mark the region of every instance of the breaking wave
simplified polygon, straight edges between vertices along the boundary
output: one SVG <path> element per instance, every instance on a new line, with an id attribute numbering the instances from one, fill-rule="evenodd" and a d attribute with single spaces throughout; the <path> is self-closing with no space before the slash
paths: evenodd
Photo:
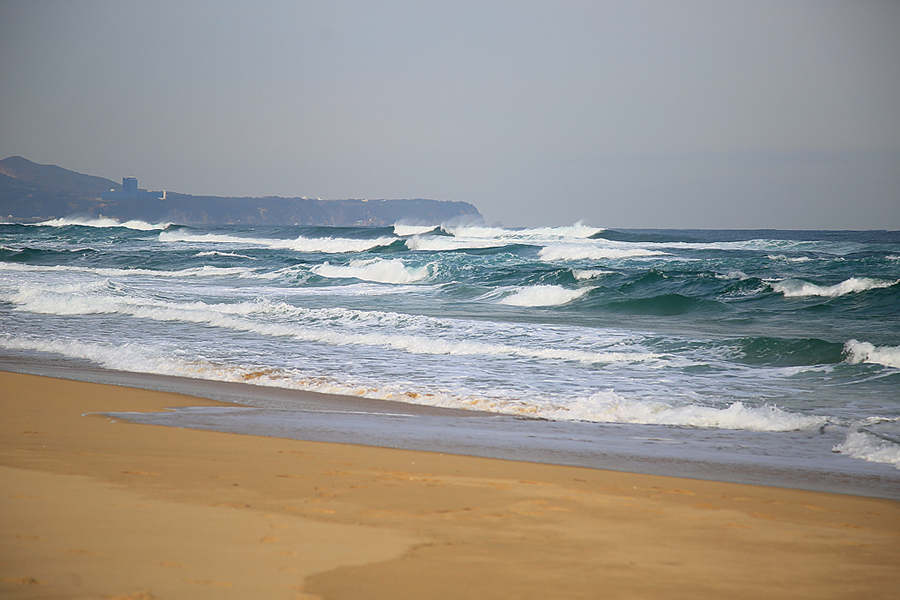
<path id="1" fill-rule="evenodd" d="M 844 345 L 844 351 L 848 362 L 852 364 L 867 363 L 873 363 L 895 368 L 900 368 L 900 346 L 896 347 L 885 346 L 877 347 L 870 343 L 851 339 Z"/>
<path id="2" fill-rule="evenodd" d="M 55 353 L 70 357 L 90 360 L 110 369 L 181 376 L 334 393 L 351 394 L 365 397 L 472 410 L 480 410 L 555 420 L 639 424 L 648 424 L 774 432 L 814 428 L 826 423 L 826 418 L 793 414 L 771 406 L 752 408 L 737 402 L 724 409 L 692 405 L 670 405 L 662 402 L 627 399 L 612 391 L 602 391 L 564 406 L 553 403 L 525 403 L 517 399 L 408 390 L 398 386 L 371 387 L 320 377 L 307 377 L 289 369 L 259 369 L 215 364 L 200 360 L 188 360 L 170 356 L 160 348 L 154 349 L 142 344 L 101 345 L 81 342 L 16 338 L 0 335 L 0 347 Z"/>
<path id="3" fill-rule="evenodd" d="M 85 273 L 108 277 L 148 276 L 174 278 L 211 277 L 232 277 L 262 279 L 274 279 L 280 276 L 279 271 L 269 272 L 243 267 L 217 267 L 208 265 L 171 271 L 137 268 L 125 269 L 106 267 L 95 268 L 70 265 L 59 265 L 47 266 L 0 262 L 0 271 L 45 272 L 62 272 Z"/>
<path id="4" fill-rule="evenodd" d="M 601 277 L 604 275 L 614 274 L 614 271 L 602 270 L 590 270 L 592 269 L 582 270 L 574 269 L 572 273 L 574 277 L 578 280 L 588 280 Z"/>
<path id="5" fill-rule="evenodd" d="M 565 304 L 577 299 L 589 292 L 593 288 L 584 288 L 572 290 L 555 285 L 538 285 L 518 289 L 515 293 L 500 300 L 501 304 L 513 306 L 530 307 L 553 306 Z"/>
<path id="6" fill-rule="evenodd" d="M 827 286 L 822 286 L 799 279 L 787 279 L 772 284 L 772 289 L 776 292 L 781 293 L 786 297 L 837 297 L 853 293 L 857 293 L 875 289 L 888 288 L 900 283 L 900 280 L 888 281 L 863 277 L 863 278 L 852 277 L 838 284 Z"/>
<path id="7" fill-rule="evenodd" d="M 767 258 L 774 261 L 798 262 L 807 262 L 813 259 L 806 256 L 804 256 L 789 258 L 783 254 L 778 255 L 767 255 Z"/>
<path id="8" fill-rule="evenodd" d="M 252 260 L 256 260 L 258 259 L 245 255 L 243 255 L 230 252 L 210 251 L 206 251 L 195 254 L 196 257 L 207 257 L 214 256 L 227 257 L 248 259 Z"/>
<path id="9" fill-rule="evenodd" d="M 873 462 L 889 464 L 900 470 L 900 419 L 869 418 L 855 426 L 854 430 L 849 433 L 844 442 L 834 447 L 833 451 L 855 458 Z"/>
<path id="10" fill-rule="evenodd" d="M 375 239 L 323 238 L 308 238 L 301 236 L 294 239 L 276 239 L 254 238 L 217 234 L 193 234 L 181 231 L 162 231 L 159 237 L 160 241 L 171 242 L 234 244 L 236 245 L 265 247 L 271 249 L 281 249 L 311 253 L 339 253 L 362 252 L 379 247 L 388 246 L 400 238 L 384 237 Z"/>
<path id="11" fill-rule="evenodd" d="M 586 239 L 605 231 L 605 229 L 588 226 L 579 221 L 572 226 L 516 229 L 508 229 L 497 227 L 471 226 L 441 226 L 444 231 L 456 237 L 479 238 L 495 238 L 508 241 L 512 240 L 525 241 L 532 239 L 577 238 Z"/>
<path id="12" fill-rule="evenodd" d="M 416 235 L 420 235 L 434 231 L 438 228 L 433 225 L 412 225 L 399 223 L 395 223 L 393 226 L 394 234 L 398 236 L 405 237 Z"/>
<path id="13" fill-rule="evenodd" d="M 7 296 L 4 300 L 16 304 L 19 309 L 37 313 L 65 315 L 115 313 L 159 321 L 195 323 L 273 337 L 288 337 L 298 340 L 340 346 L 382 347 L 413 354 L 466 356 L 471 355 L 505 356 L 562 361 L 575 361 L 588 364 L 632 363 L 656 360 L 661 356 L 651 352 L 632 351 L 574 350 L 565 348 L 531 347 L 486 341 L 469 341 L 451 334 L 438 336 L 428 332 L 443 322 L 430 320 L 428 328 L 414 327 L 407 333 L 389 321 L 383 322 L 381 314 L 362 311 L 345 311 L 337 313 L 329 309 L 305 309 L 282 302 L 265 301 L 211 304 L 200 302 L 183 303 L 146 299 L 136 299 L 104 293 L 92 294 L 96 290 L 105 291 L 106 281 L 76 290 L 39 286 L 25 286 L 18 293 Z M 362 328 L 343 330 L 333 328 L 335 315 L 339 315 Z M 281 321 L 271 321 L 253 316 L 277 315 Z"/>
<path id="14" fill-rule="evenodd" d="M 644 248 L 634 248 L 601 246 L 594 244 L 553 244 L 542 248 L 538 254 L 541 259 L 547 261 L 566 261 L 589 260 L 620 259 L 642 257 L 662 256 L 668 254 L 661 251 Z"/>
<path id="15" fill-rule="evenodd" d="M 577 399 L 569 407 L 555 404 L 527 403 L 511 399 L 406 390 L 396 386 L 370 387 L 319 377 L 306 377 L 289 370 L 234 367 L 197 360 L 192 361 L 171 357 L 142 345 L 128 343 L 111 346 L 67 341 L 33 340 L 0 336 L 0 346 L 7 348 L 51 352 L 71 357 L 91 360 L 107 368 L 226 381 L 236 381 L 260 385 L 355 395 L 373 398 L 472 410 L 480 410 L 555 420 L 637 424 L 671 425 L 692 427 L 774 432 L 816 428 L 825 423 L 825 418 L 793 414 L 771 406 L 752 408 L 737 402 L 724 409 L 699 406 L 677 406 L 655 401 L 629 400 L 612 391 L 598 392 L 587 398 Z M 860 443 L 839 451 L 859 453 Z"/>
<path id="16" fill-rule="evenodd" d="M 673 405 L 651 400 L 632 400 L 623 397 L 613 391 L 602 391 L 575 402 L 572 406 L 560 408 L 543 415 L 558 420 L 578 420 L 596 422 L 687 426 L 693 427 L 777 432 L 816 428 L 827 422 L 824 417 L 802 415 L 788 412 L 773 406 L 749 407 L 738 401 L 723 409 L 698 405 Z"/>
<path id="17" fill-rule="evenodd" d="M 397 284 L 406 284 L 423 280 L 429 276 L 429 267 L 408 267 L 399 259 L 384 260 L 378 259 L 371 260 L 356 260 L 347 265 L 333 265 L 327 262 L 312 268 L 312 272 L 320 276 L 330 278 L 351 278 L 382 283 Z"/>
<path id="18" fill-rule="evenodd" d="M 152 224 L 139 220 L 130 220 L 125 222 L 121 222 L 112 218 L 96 218 L 64 217 L 34 224 L 37 226 L 64 227 L 72 225 L 99 228 L 124 228 L 143 231 L 158 230 L 163 230 L 169 227 L 172 223 L 166 223 Z"/>
<path id="19" fill-rule="evenodd" d="M 413 251 L 429 251 L 433 252 L 501 247 L 507 245 L 506 243 L 492 238 L 472 238 L 468 239 L 449 236 L 422 236 L 416 235 L 405 240 L 406 247 Z"/>

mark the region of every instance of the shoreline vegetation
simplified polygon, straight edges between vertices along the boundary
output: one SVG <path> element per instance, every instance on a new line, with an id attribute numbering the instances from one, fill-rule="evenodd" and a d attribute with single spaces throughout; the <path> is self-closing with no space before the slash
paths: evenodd
<path id="1" fill-rule="evenodd" d="M 420 598 L 784 598 L 893 597 L 900 581 L 900 502 L 885 499 L 421 452 L 133 424 L 108 417 L 102 413 L 159 411 L 178 406 L 221 406 L 225 403 L 173 393 L 0 372 L 2 495 L 0 594 L 5 598 L 85 597 L 96 598 Z"/>

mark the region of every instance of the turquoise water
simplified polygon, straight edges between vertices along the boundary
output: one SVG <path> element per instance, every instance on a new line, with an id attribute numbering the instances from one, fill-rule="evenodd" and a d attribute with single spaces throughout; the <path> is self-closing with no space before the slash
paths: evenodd
<path id="1" fill-rule="evenodd" d="M 563 421 L 675 427 L 687 431 L 720 431 L 772 434 L 827 430 L 841 433 L 823 452 L 900 468 L 900 232 L 608 230 L 582 225 L 514 230 L 478 227 L 302 228 L 187 227 L 163 224 L 59 221 L 36 225 L 0 224 L 0 354 L 85 361 L 101 368 L 311 390 Z"/>

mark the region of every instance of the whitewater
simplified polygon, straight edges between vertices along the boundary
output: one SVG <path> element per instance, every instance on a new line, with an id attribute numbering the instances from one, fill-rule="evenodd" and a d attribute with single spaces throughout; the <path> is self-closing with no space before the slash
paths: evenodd
<path id="1" fill-rule="evenodd" d="M 505 416 L 508 433 L 519 427 L 573 427 L 607 453 L 628 453 L 655 444 L 654 456 L 696 463 L 713 460 L 715 442 L 743 449 L 737 462 L 778 454 L 779 468 L 812 468 L 893 480 L 900 466 L 900 232 L 616 230 L 585 226 L 522 228 L 397 225 L 385 228 L 271 227 L 198 227 L 103 220 L 58 219 L 38 224 L 0 224 L 0 360 L 6 369 L 66 364 L 102 371 L 152 374 L 293 390 L 304 390 Z M 242 431 L 262 427 L 245 416 L 229 425 Z M 185 411 L 181 425 L 201 417 Z"/>

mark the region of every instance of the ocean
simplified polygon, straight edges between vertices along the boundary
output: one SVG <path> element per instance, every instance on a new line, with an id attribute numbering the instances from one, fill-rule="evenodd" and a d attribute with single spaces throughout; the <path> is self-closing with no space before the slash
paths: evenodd
<path id="1" fill-rule="evenodd" d="M 220 395 L 250 406 L 232 409 L 187 409 L 151 416 L 119 415 L 139 421 L 272 435 L 355 442 L 867 494 L 900 498 L 900 232 L 871 231 L 615 230 L 583 225 L 518 229 L 466 226 L 424 227 L 400 224 L 384 228 L 190 226 L 60 218 L 43 224 L 0 224 L 0 368 L 43 373 L 62 366 L 101 380 L 104 373 L 154 374 L 209 382 L 250 384 Z M 311 408 L 285 389 L 339 394 L 366 401 Z M 421 406 L 456 410 L 423 412 Z"/>

